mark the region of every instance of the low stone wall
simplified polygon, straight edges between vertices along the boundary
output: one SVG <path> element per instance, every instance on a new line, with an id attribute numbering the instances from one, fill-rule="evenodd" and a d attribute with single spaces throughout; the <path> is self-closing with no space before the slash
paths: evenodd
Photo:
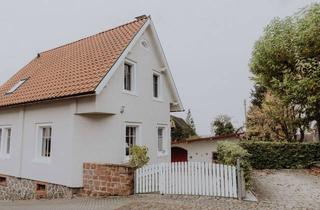
<path id="1" fill-rule="evenodd" d="M 320 167 L 311 167 L 310 170 L 311 174 L 315 175 L 320 176 Z"/>
<path id="2" fill-rule="evenodd" d="M 115 196 L 125 196 L 133 194 L 134 188 L 134 170 L 130 167 L 125 165 L 105 164 L 88 163 L 84 163 L 83 170 L 83 174 L 84 178 L 83 179 L 84 185 L 82 191 L 82 196 L 96 197 Z"/>
<path id="3" fill-rule="evenodd" d="M 69 188 L 68 187 L 54 184 L 41 182 L 32 180 L 3 175 L 0 175 L 0 200 L 21 200 L 34 199 L 45 198 L 49 199 L 66 198 L 70 198 L 73 196 L 75 189 Z"/>

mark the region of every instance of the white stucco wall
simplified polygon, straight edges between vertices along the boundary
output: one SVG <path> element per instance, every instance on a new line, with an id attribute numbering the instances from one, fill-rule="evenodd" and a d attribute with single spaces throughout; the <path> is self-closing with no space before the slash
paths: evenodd
<path id="1" fill-rule="evenodd" d="M 146 49 L 142 47 L 139 40 L 126 58 L 136 63 L 136 94 L 130 94 L 123 92 L 123 65 L 120 66 L 103 91 L 98 95 L 85 98 L 80 98 L 26 106 L 21 108 L 0 110 L 0 125 L 12 125 L 12 141 L 11 145 L 12 151 L 9 158 L 0 157 L 0 174 L 4 174 L 74 187 L 82 187 L 82 168 L 83 162 L 117 163 L 125 163 L 125 123 L 134 123 L 139 124 L 140 134 L 138 144 L 147 146 L 149 150 L 150 162 L 170 161 L 170 138 L 170 103 L 173 99 L 168 87 L 166 71 L 161 73 L 161 100 L 154 100 L 152 94 L 152 77 L 154 71 L 160 71 L 163 67 L 154 48 L 155 45 L 148 29 L 140 38 L 148 41 L 150 48 Z M 37 127 L 39 123 L 48 123 L 52 125 L 52 149 L 50 161 L 41 161 L 36 157 Z M 166 155 L 158 156 L 157 125 L 166 126 Z M 120 108 L 124 106 L 124 113 L 120 113 Z"/>
<path id="2" fill-rule="evenodd" d="M 230 139 L 215 141 L 198 141 L 190 143 L 181 143 L 172 145 L 172 147 L 179 147 L 184 149 L 188 151 L 188 161 L 199 162 L 212 162 L 212 152 L 217 152 L 217 147 L 219 142 L 226 141 L 236 142 L 240 141 L 236 138 L 230 138 Z"/>
<path id="3" fill-rule="evenodd" d="M 75 174 L 73 176 L 81 186 L 82 182 L 82 173 L 79 173 L 83 162 L 126 163 L 125 154 L 125 129 L 126 123 L 130 123 L 139 124 L 139 140 L 138 144 L 145 145 L 149 148 L 150 163 L 165 161 L 169 162 L 171 157 L 170 144 L 170 102 L 172 102 L 172 97 L 168 88 L 167 79 L 165 73 L 161 73 L 162 88 L 161 93 L 161 100 L 157 100 L 153 99 L 152 84 L 153 71 L 159 71 L 162 67 L 154 49 L 154 44 L 149 31 L 147 30 L 126 58 L 135 63 L 136 63 L 136 94 L 129 94 L 123 91 L 123 78 L 124 76 L 123 65 L 120 66 L 104 90 L 96 98 L 95 110 L 100 112 L 115 113 L 110 115 L 76 115 L 74 121 L 75 128 L 74 141 L 74 161 L 73 165 Z M 158 156 L 157 125 L 166 126 L 166 146 L 167 154 L 163 156 Z M 140 43 L 142 39 L 147 40 L 150 46 L 148 50 L 142 47 Z M 120 114 L 121 107 L 124 107 L 124 113 Z M 77 101 L 82 104 L 84 100 L 89 99 L 81 99 Z"/>

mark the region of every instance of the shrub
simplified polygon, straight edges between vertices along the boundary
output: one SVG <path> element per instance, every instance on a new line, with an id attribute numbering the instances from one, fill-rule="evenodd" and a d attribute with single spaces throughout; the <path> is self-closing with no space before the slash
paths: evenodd
<path id="1" fill-rule="evenodd" d="M 148 163 L 150 159 L 148 155 L 147 156 L 148 150 L 149 149 L 145 146 L 141 146 L 135 145 L 130 148 L 131 155 L 129 163 L 130 165 L 131 166 L 136 169 L 142 167 Z"/>
<path id="2" fill-rule="evenodd" d="M 238 157 L 240 160 L 240 167 L 243 169 L 246 186 L 247 189 L 250 188 L 251 182 L 250 174 L 251 172 L 251 166 L 249 161 L 250 155 L 247 150 L 246 150 L 240 146 L 236 143 L 230 142 L 220 142 L 218 145 L 218 158 L 219 162 L 229 165 L 236 165 Z"/>
<path id="3" fill-rule="evenodd" d="M 258 169 L 285 169 L 306 168 L 311 165 L 314 161 L 320 160 L 320 143 L 299 143 L 277 142 L 255 142 L 249 141 L 247 142 L 242 142 L 239 144 L 251 154 L 250 158 L 250 162 L 253 168 Z"/>

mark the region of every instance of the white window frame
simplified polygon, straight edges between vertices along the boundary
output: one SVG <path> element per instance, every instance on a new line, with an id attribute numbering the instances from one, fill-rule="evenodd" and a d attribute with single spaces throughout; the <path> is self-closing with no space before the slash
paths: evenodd
<path id="1" fill-rule="evenodd" d="M 27 79 L 23 79 L 19 81 L 14 85 L 12 86 L 10 90 L 6 92 L 6 94 L 10 94 L 13 93 L 21 87 L 28 79 L 26 78 Z"/>
<path id="2" fill-rule="evenodd" d="M 137 77 L 137 73 L 136 62 L 126 59 L 124 63 L 123 64 L 123 91 L 124 93 L 137 96 L 138 95 L 137 90 L 137 81 L 136 83 Z M 125 66 L 126 64 L 131 66 L 131 90 L 126 90 L 125 87 L 124 79 L 125 75 Z"/>
<path id="3" fill-rule="evenodd" d="M 154 100 L 158 101 L 162 101 L 162 77 L 161 73 L 159 73 L 155 71 L 153 71 L 152 78 L 152 96 Z M 154 79 L 153 81 L 154 75 L 158 76 L 158 97 L 155 97 L 154 94 Z"/>
<path id="4" fill-rule="evenodd" d="M 0 157 L 3 158 L 9 158 L 12 150 L 12 127 L 11 125 L 8 125 L 4 126 L 0 126 L 1 133 L 0 140 Z M 8 141 L 8 131 L 10 128 L 10 140 Z M 8 147 L 8 143 L 9 143 L 9 152 L 7 151 Z"/>
<path id="5" fill-rule="evenodd" d="M 168 139 L 169 139 L 168 126 L 163 124 L 160 124 L 156 126 L 156 129 L 157 149 L 158 156 L 164 156 L 168 155 L 168 148 L 169 144 Z M 158 131 L 159 129 L 163 129 L 162 140 L 162 149 L 164 150 L 160 151 L 159 150 L 159 135 Z"/>
<path id="6" fill-rule="evenodd" d="M 54 128 L 52 123 L 37 123 L 36 126 L 36 148 L 35 150 L 36 152 L 34 161 L 37 162 L 50 163 L 53 155 L 53 144 L 54 136 L 53 131 L 54 133 Z M 50 151 L 50 155 L 49 157 L 45 156 L 42 156 L 42 129 L 49 127 L 51 128 Z"/>
<path id="7" fill-rule="evenodd" d="M 130 155 L 126 155 L 126 147 L 127 149 L 126 140 L 126 128 L 129 127 L 135 127 L 136 129 L 136 136 L 135 145 L 141 145 L 141 132 L 142 128 L 141 123 L 131 122 L 125 122 L 124 130 L 123 141 L 124 145 L 123 149 L 124 155 L 124 162 L 125 162 L 129 161 L 130 157 Z"/>

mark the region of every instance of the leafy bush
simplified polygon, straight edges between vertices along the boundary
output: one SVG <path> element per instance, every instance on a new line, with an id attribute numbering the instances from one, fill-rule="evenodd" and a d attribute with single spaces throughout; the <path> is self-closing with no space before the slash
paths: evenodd
<path id="1" fill-rule="evenodd" d="M 131 147 L 130 150 L 131 155 L 129 163 L 133 168 L 140 168 L 147 164 L 148 163 L 150 159 L 148 155 L 147 156 L 148 150 L 149 149 L 145 146 L 141 146 L 135 145 Z"/>
<path id="2" fill-rule="evenodd" d="M 253 168 L 258 169 L 285 169 L 306 168 L 316 161 L 320 160 L 320 143 L 299 143 L 277 142 L 255 142 L 250 141 L 246 142 L 242 142 L 239 144 L 251 154 L 250 158 L 250 162 Z"/>
<path id="3" fill-rule="evenodd" d="M 220 142 L 218 145 L 218 159 L 221 163 L 229 165 L 236 165 L 238 157 L 240 160 L 240 167 L 243 169 L 246 186 L 246 188 L 250 188 L 251 180 L 250 176 L 251 170 L 251 166 L 249 161 L 250 155 L 247 150 L 246 150 L 240 146 L 236 143 L 230 142 Z"/>

